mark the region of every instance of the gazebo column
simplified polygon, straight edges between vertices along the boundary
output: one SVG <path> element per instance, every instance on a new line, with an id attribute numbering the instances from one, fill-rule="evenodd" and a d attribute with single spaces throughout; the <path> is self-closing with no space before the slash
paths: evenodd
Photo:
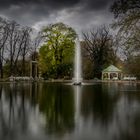
<path id="1" fill-rule="evenodd" d="M 104 72 L 102 72 L 102 76 L 101 79 L 104 80 L 104 78 L 103 75 L 104 77 Z"/>
<path id="2" fill-rule="evenodd" d="M 110 80 L 110 73 L 108 71 L 108 80 Z"/>
<path id="3" fill-rule="evenodd" d="M 120 78 L 122 81 L 123 77 L 123 73 L 120 73 Z"/>
<path id="4" fill-rule="evenodd" d="M 116 73 L 117 77 L 117 81 L 119 78 L 119 73 Z"/>

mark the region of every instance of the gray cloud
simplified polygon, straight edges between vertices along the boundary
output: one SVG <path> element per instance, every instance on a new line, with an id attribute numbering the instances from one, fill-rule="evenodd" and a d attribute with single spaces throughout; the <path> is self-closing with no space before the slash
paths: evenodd
<path id="1" fill-rule="evenodd" d="M 83 30 L 84 29 L 92 28 L 98 26 L 102 24 L 108 24 L 110 23 L 112 19 L 112 15 L 110 14 L 108 9 L 113 0 L 0 0 L 0 16 L 4 16 L 17 21 L 18 22 L 24 25 L 26 25 L 34 27 L 37 29 L 41 28 L 44 25 L 55 22 L 63 22 L 73 27 L 79 32 Z"/>
<path id="2" fill-rule="evenodd" d="M 11 6 L 12 5 L 25 6 L 27 5 L 32 6 L 32 5 L 40 7 L 40 6 L 44 6 L 44 7 L 52 9 L 52 10 L 57 9 L 61 9 L 61 8 L 74 6 L 76 4 L 80 2 L 80 0 L 0 0 L 0 4 L 1 2 L 0 7 L 3 8 L 7 8 Z"/>
<path id="3" fill-rule="evenodd" d="M 42 5 L 53 8 L 57 8 L 56 9 L 69 7 L 79 4 L 84 4 L 87 8 L 91 8 L 98 9 L 102 8 L 109 4 L 112 0 L 0 0 L 0 7 L 8 7 L 12 5 L 21 5 L 19 6 L 24 5 Z"/>

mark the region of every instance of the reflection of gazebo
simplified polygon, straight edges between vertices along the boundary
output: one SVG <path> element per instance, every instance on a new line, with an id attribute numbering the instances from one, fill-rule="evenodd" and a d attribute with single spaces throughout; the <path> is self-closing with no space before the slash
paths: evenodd
<path id="1" fill-rule="evenodd" d="M 122 71 L 113 65 L 110 65 L 110 66 L 103 70 L 102 73 L 102 80 L 117 80 L 121 79 L 122 75 Z"/>

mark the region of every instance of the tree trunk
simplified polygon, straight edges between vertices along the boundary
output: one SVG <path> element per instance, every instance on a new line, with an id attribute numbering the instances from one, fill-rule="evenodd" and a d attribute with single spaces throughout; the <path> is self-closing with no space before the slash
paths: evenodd
<path id="1" fill-rule="evenodd" d="M 0 61 L 0 77 L 3 78 L 3 68 L 1 60 Z"/>

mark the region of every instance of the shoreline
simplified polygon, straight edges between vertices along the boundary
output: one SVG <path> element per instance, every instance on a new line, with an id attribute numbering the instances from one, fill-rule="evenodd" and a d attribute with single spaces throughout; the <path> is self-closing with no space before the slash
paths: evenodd
<path id="1" fill-rule="evenodd" d="M 27 82 L 29 83 L 38 82 L 36 83 L 41 82 L 44 83 L 42 82 L 51 83 L 73 83 L 73 80 L 69 80 L 59 79 L 43 80 L 23 80 L 11 81 L 7 78 L 5 79 L 0 79 L 0 83 L 19 83 L 17 82 L 21 83 L 24 82 L 22 83 Z M 83 80 L 83 83 L 136 83 L 140 84 L 140 80 L 94 80 L 90 79 L 92 80 Z"/>

